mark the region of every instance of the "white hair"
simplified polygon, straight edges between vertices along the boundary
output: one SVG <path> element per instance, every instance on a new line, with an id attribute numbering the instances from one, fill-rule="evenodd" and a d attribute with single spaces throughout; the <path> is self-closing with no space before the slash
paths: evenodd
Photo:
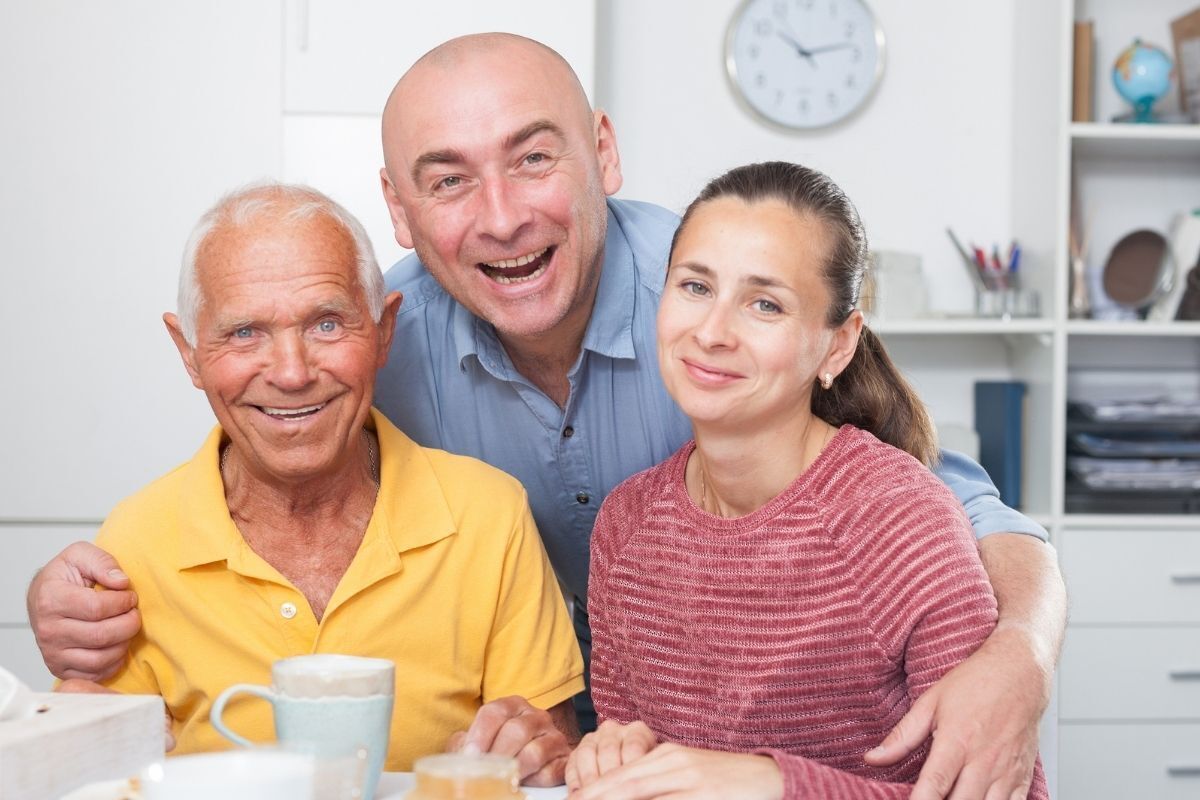
<path id="1" fill-rule="evenodd" d="M 361 223 L 341 205 L 317 190 L 303 185 L 265 181 L 246 185 L 225 195 L 201 217 L 191 232 L 183 253 L 177 296 L 177 316 L 186 341 L 194 347 L 197 340 L 197 319 L 203 300 L 197 273 L 197 256 L 208 238 L 219 229 L 244 228 L 268 214 L 289 223 L 303 221 L 322 215 L 338 224 L 351 239 L 355 254 L 358 280 L 365 297 L 372 320 L 378 323 L 383 313 L 385 290 L 383 278 L 370 241 Z"/>

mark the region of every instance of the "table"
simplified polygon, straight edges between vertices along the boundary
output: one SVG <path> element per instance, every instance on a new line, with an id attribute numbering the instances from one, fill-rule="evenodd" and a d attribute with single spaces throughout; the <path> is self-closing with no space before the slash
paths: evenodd
<path id="1" fill-rule="evenodd" d="M 376 791 L 375 800 L 402 800 L 405 793 L 413 787 L 414 783 L 413 774 L 409 772 L 397 773 L 386 772 L 382 775 Z M 567 797 L 568 792 L 565 786 L 550 788 L 541 788 L 521 787 L 528 800 L 562 800 Z"/>

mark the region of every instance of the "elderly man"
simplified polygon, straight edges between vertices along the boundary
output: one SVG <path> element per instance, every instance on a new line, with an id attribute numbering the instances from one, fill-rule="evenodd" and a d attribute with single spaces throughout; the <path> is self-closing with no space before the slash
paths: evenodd
<path id="1" fill-rule="evenodd" d="M 620 161 L 612 121 L 601 111 L 592 111 L 574 73 L 557 53 L 536 42 L 500 33 L 454 39 L 429 52 L 400 79 L 385 108 L 383 189 L 400 243 L 417 251 L 389 271 L 388 282 L 407 296 L 397 318 L 397 338 L 377 391 L 377 406 L 418 441 L 480 458 L 518 477 L 526 486 L 550 560 L 575 602 L 579 639 L 587 651 L 586 598 L 589 537 L 597 508 L 609 490 L 626 477 L 669 456 L 690 436 L 690 428 L 661 385 L 655 357 L 654 317 L 676 215 L 648 204 L 608 199 L 621 185 Z M 926 693 L 871 761 L 896 762 L 937 728 L 938 735 L 913 798 L 944 797 L 955 784 L 957 797 L 1008 796 L 1027 784 L 1065 617 L 1061 578 L 1041 527 L 1002 506 L 985 474 L 967 459 L 949 453 L 939 473 L 963 502 L 981 538 L 981 549 L 1000 602 L 1001 623 L 981 650 Z M 65 577 L 80 573 L 120 591 L 127 585 L 113 561 L 91 549 L 75 546 L 50 563 L 30 588 L 31 618 L 48 664 L 58 674 L 100 675 L 113 668 L 138 622 L 132 593 L 119 591 L 102 606 L 83 600 Z"/>
<path id="2" fill-rule="evenodd" d="M 180 752 L 227 747 L 208 721 L 211 701 L 236 681 L 268 682 L 270 665 L 278 658 L 314 652 L 341 652 L 396 661 L 396 703 L 386 767 L 405 771 L 419 755 L 440 751 L 480 713 L 516 721 L 494 735 L 492 744 L 521 758 L 524 775 L 533 783 L 560 783 L 574 721 L 569 698 L 583 688 L 583 667 L 564 602 L 535 529 L 522 488 L 512 478 L 474 459 L 418 446 L 370 406 L 377 371 L 386 359 L 401 295 L 385 294 L 381 275 L 362 227 L 343 209 L 309 188 L 270 185 L 234 192 L 201 219 L 187 248 L 180 280 L 179 312 L 163 318 L 194 385 L 204 391 L 219 422 L 194 458 L 118 505 L 100 532 L 98 543 L 120 559 L 138 593 L 144 623 L 123 669 L 104 682 L 114 690 L 163 695 Z M 236 726 L 271 739 L 270 706 L 246 703 Z"/>

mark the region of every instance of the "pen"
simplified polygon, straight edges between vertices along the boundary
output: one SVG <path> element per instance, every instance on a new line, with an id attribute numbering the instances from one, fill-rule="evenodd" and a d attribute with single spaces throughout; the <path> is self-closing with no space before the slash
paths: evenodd
<path id="1" fill-rule="evenodd" d="M 1010 282 L 1013 288 L 1018 288 L 1018 271 L 1020 262 L 1021 250 L 1019 244 L 1014 240 L 1010 248 L 1009 267 Z"/>
<path id="2" fill-rule="evenodd" d="M 976 261 L 957 237 L 951 228 L 947 227 L 946 231 L 959 254 L 973 284 L 978 291 L 987 291 L 987 286 L 985 280 L 979 269 Z"/>

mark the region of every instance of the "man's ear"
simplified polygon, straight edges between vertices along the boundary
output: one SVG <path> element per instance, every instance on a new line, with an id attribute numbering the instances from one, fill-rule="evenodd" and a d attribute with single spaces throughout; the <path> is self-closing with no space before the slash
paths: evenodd
<path id="1" fill-rule="evenodd" d="M 381 187 L 385 202 L 388 207 L 391 220 L 393 225 L 395 238 L 398 244 L 407 249 L 413 249 L 413 241 L 406 215 L 401 203 L 398 192 L 389 177 L 386 168 L 380 168 Z"/>
<path id="2" fill-rule="evenodd" d="M 183 333 L 178 317 L 173 313 L 168 312 L 163 314 L 163 320 L 172 339 L 179 353 L 194 386 L 199 389 L 204 390 L 202 380 L 196 363 L 194 347 L 188 343 Z"/>
<path id="3" fill-rule="evenodd" d="M 852 359 L 856 351 L 864 322 L 862 312 L 855 308 L 847 318 L 834 332 L 833 342 L 818 375 L 818 379 L 827 373 L 837 376 L 843 371 Z"/>
<path id="4" fill-rule="evenodd" d="M 620 188 L 623 182 L 623 177 L 621 171 L 620 159 L 614 127 L 611 120 L 603 110 L 597 109 L 594 113 L 594 136 L 604 192 L 608 196 L 614 195 Z"/>
<path id="5" fill-rule="evenodd" d="M 398 311 L 404 296 L 398 291 L 393 291 L 385 297 L 384 306 L 378 326 L 381 346 L 376 368 L 382 368 L 386 363 L 395 330 L 395 322 Z"/>

